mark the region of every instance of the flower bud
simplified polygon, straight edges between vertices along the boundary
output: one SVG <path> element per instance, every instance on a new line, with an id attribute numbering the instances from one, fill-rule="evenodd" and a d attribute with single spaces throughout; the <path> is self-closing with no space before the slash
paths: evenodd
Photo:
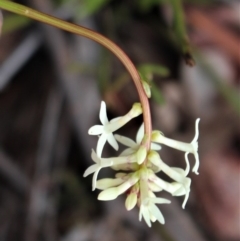
<path id="1" fill-rule="evenodd" d="M 130 109 L 130 114 L 132 118 L 139 116 L 141 113 L 142 115 L 142 108 L 140 103 L 134 103 L 131 110 Z"/>
<path id="2" fill-rule="evenodd" d="M 137 163 L 140 165 L 143 163 L 146 158 L 147 154 L 147 150 L 145 146 L 140 146 L 140 147 L 137 152 L 136 154 L 137 156 Z"/>
<path id="3" fill-rule="evenodd" d="M 96 188 L 101 189 L 99 190 L 104 190 L 108 188 L 117 186 L 123 183 L 125 181 L 121 178 L 106 178 L 98 180 L 96 184 Z"/>
<path id="4" fill-rule="evenodd" d="M 127 197 L 125 202 L 125 206 L 128 211 L 129 211 L 134 208 L 137 203 L 137 193 L 133 192 L 135 193 L 130 193 Z"/>
<path id="5" fill-rule="evenodd" d="M 157 192 L 162 191 L 162 188 L 158 186 L 158 185 L 153 182 L 148 182 L 148 185 L 149 189 L 153 192 Z"/>
<path id="6" fill-rule="evenodd" d="M 146 81 L 142 80 L 141 80 L 143 87 L 144 90 L 146 95 L 147 95 L 148 98 L 151 98 L 151 90 L 150 86 Z"/>
<path id="7" fill-rule="evenodd" d="M 148 161 L 147 164 L 147 168 L 152 170 L 154 173 L 157 173 L 162 170 L 161 169 L 159 166 L 155 166 L 155 165 Z"/>
<path id="8" fill-rule="evenodd" d="M 155 151 L 151 150 L 148 155 L 148 157 L 147 157 L 149 161 L 153 164 L 158 167 L 160 167 L 161 163 L 159 154 Z"/>
<path id="9" fill-rule="evenodd" d="M 163 133 L 157 130 L 153 130 L 155 131 L 152 131 L 151 140 L 154 142 L 160 142 L 161 135 L 162 136 L 164 136 Z"/>
<path id="10" fill-rule="evenodd" d="M 125 171 L 135 171 L 139 169 L 139 165 L 136 163 L 127 163 L 123 164 L 115 165 L 111 166 L 112 169 L 118 171 L 120 170 Z"/>
<path id="11" fill-rule="evenodd" d="M 104 201 L 113 200 L 117 198 L 118 196 L 118 191 L 116 187 L 112 187 L 112 188 L 107 189 L 99 193 L 98 198 L 98 200 Z"/>
<path id="12" fill-rule="evenodd" d="M 128 175 L 127 174 L 123 172 L 119 172 L 115 174 L 115 177 L 118 178 L 124 178 Z"/>

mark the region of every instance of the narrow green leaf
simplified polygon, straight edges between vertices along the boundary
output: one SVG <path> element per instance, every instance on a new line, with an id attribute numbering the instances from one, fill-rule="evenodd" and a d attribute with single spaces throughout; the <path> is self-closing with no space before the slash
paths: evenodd
<path id="1" fill-rule="evenodd" d="M 162 105 L 165 103 L 165 100 L 163 95 L 161 91 L 155 84 L 153 81 L 151 84 L 151 90 L 152 98 L 157 104 Z"/>
<path id="2" fill-rule="evenodd" d="M 142 77 L 146 76 L 145 77 L 151 74 L 160 76 L 161 77 L 167 77 L 169 74 L 169 70 L 165 67 L 160 65 L 154 64 L 143 64 L 138 67 L 138 71 L 144 76 Z"/>

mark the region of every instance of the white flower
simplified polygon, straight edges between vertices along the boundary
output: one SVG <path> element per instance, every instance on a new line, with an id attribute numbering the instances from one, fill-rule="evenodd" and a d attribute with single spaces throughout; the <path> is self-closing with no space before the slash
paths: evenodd
<path id="1" fill-rule="evenodd" d="M 195 156 L 195 164 L 192 170 L 196 174 L 198 174 L 199 162 L 198 147 L 198 143 L 197 141 L 199 134 L 198 126 L 200 119 L 198 118 L 195 123 L 195 136 L 192 141 L 191 143 L 187 143 L 174 140 L 163 136 L 163 134 L 158 131 L 154 131 L 152 135 L 152 141 L 163 144 L 181 151 L 185 152 L 185 159 L 187 163 L 189 162 L 188 159 L 188 154 L 191 153 Z"/>
<path id="2" fill-rule="evenodd" d="M 127 197 L 125 202 L 125 206 L 128 211 L 134 208 L 137 203 L 139 191 L 139 184 L 137 183 L 131 188 L 130 192 Z"/>
<path id="3" fill-rule="evenodd" d="M 157 220 L 162 224 L 166 223 L 165 222 L 164 218 L 161 212 L 157 206 L 154 204 L 168 204 L 171 202 L 168 200 L 163 198 L 153 197 L 146 197 L 142 202 L 140 206 L 139 217 L 139 221 L 141 221 L 143 217 L 148 226 L 151 227 L 151 221 L 154 222 Z"/>
<path id="4" fill-rule="evenodd" d="M 95 164 L 92 165 L 86 169 L 83 176 L 85 177 L 93 173 L 94 173 L 92 181 L 92 190 L 94 191 L 96 187 L 96 183 L 98 174 L 101 169 L 101 168 L 108 167 L 112 165 L 112 161 L 106 158 L 103 161 L 103 159 L 98 157 L 93 149 L 92 152 L 91 156 Z"/>
<path id="5" fill-rule="evenodd" d="M 111 168 L 116 171 L 122 170 L 120 171 L 136 171 L 138 170 L 140 166 L 135 162 L 130 162 L 126 163 L 117 165 L 112 165 Z"/>
<path id="6" fill-rule="evenodd" d="M 186 177 L 186 178 L 183 179 L 181 183 L 176 182 L 171 184 L 174 186 L 175 186 L 176 190 L 173 192 L 172 193 L 173 196 L 181 196 L 185 195 L 185 196 L 184 200 L 182 204 L 182 208 L 184 209 L 186 204 L 189 197 L 191 181 L 191 179 Z"/>
<path id="7" fill-rule="evenodd" d="M 118 135 L 114 135 L 115 139 L 122 144 L 128 147 L 128 148 L 123 151 L 120 155 L 122 156 L 131 154 L 137 151 L 139 148 L 144 137 L 144 124 L 142 124 L 139 129 L 136 136 L 136 142 L 129 138 L 124 136 Z M 151 150 L 160 150 L 161 148 L 161 146 L 155 143 L 151 143 Z"/>
<path id="8" fill-rule="evenodd" d="M 166 164 L 162 162 L 161 166 L 161 170 L 175 181 L 175 182 L 170 183 L 163 180 L 157 176 L 155 175 L 153 171 L 149 169 L 148 172 L 148 180 L 150 183 L 154 183 L 156 185 L 160 188 L 160 191 L 162 189 L 170 193 L 174 196 L 180 196 L 185 195 L 184 202 L 183 200 L 182 208 L 185 208 L 185 206 L 189 196 L 190 190 L 191 179 L 185 176 L 185 172 L 184 170 L 180 168 L 170 167 L 166 165 Z"/>
<path id="9" fill-rule="evenodd" d="M 95 125 L 89 129 L 88 133 L 91 135 L 101 135 L 98 141 L 97 148 L 97 154 L 100 158 L 101 157 L 103 148 L 107 140 L 109 144 L 116 150 L 118 150 L 118 144 L 114 137 L 112 133 L 123 126 L 133 118 L 136 117 L 142 113 L 142 109 L 140 104 L 139 103 L 135 103 L 130 111 L 125 115 L 121 117 L 116 118 L 112 119 L 114 120 L 108 121 L 106 110 L 106 105 L 104 101 L 102 101 L 101 104 L 99 116 L 102 125 Z"/>
<path id="10" fill-rule="evenodd" d="M 92 154 L 91 156 L 95 164 L 94 164 L 89 167 L 88 167 L 83 176 L 85 177 L 93 173 L 94 173 L 92 181 L 92 190 L 95 190 L 96 186 L 97 177 L 99 172 L 102 169 L 100 168 L 111 167 L 118 167 L 122 167 L 124 170 L 124 166 L 127 170 L 128 166 L 137 162 L 137 157 L 136 153 L 133 154 L 128 156 L 124 156 L 105 158 L 101 158 L 96 154 L 94 150 L 92 150 Z"/>
<path id="11" fill-rule="evenodd" d="M 140 207 L 139 216 L 139 221 L 141 221 L 142 217 L 143 217 L 148 226 L 151 227 L 151 221 L 154 222 L 157 220 L 161 223 L 164 224 L 164 218 L 161 212 L 155 204 L 171 203 L 170 202 L 170 201 L 166 199 L 156 197 L 154 193 L 150 190 L 149 185 L 149 179 L 151 175 L 154 172 L 144 167 L 139 171 L 140 173 L 140 179 L 139 184 L 140 190 L 139 203 Z"/>
<path id="12" fill-rule="evenodd" d="M 135 185 L 139 180 L 139 172 L 135 172 L 127 175 L 128 178 L 122 183 L 119 186 L 113 187 L 108 188 L 104 190 L 98 195 L 98 199 L 101 200 L 105 201 L 110 200 L 116 199 L 118 196 L 125 192 L 131 187 Z"/>
<path id="13" fill-rule="evenodd" d="M 195 125 L 195 136 L 190 144 L 166 138 L 161 132 L 157 131 L 152 132 L 151 140 L 152 142 L 150 148 L 147 142 L 147 137 L 144 133 L 144 125 L 142 124 L 137 133 L 135 141 L 123 136 L 112 134 L 118 129 L 125 125 L 128 121 L 142 113 L 142 109 L 139 103 L 133 105 L 132 109 L 125 115 L 108 121 L 106 110 L 106 104 L 102 100 L 99 116 L 102 125 L 95 125 L 89 129 L 89 135 L 99 135 L 96 151 L 92 150 L 92 158 L 94 162 L 84 173 L 84 177 L 93 174 L 92 183 L 92 189 L 99 188 L 101 191 L 98 196 L 98 200 L 106 201 L 115 199 L 121 194 L 126 193 L 127 197 L 125 203 L 126 210 L 132 210 L 137 204 L 140 208 L 139 213 L 139 221 L 143 218 L 149 227 L 156 221 L 164 225 L 165 221 L 163 216 L 156 204 L 168 204 L 171 202 L 164 198 L 156 197 L 155 192 L 165 191 L 169 193 L 173 196 L 185 196 L 182 206 L 184 209 L 190 192 L 191 179 L 187 177 L 190 169 L 188 154 L 191 153 L 195 156 L 195 163 L 193 170 L 196 174 L 199 166 L 198 145 L 197 139 L 199 135 L 198 126 L 200 119 L 197 119 Z M 186 166 L 185 170 L 181 168 L 171 167 L 164 163 L 156 151 L 161 149 L 161 146 L 153 142 L 161 143 L 185 152 L 185 156 Z M 102 152 L 106 141 L 114 148 L 118 150 L 118 142 L 128 147 L 118 157 L 102 158 Z M 96 180 L 100 170 L 106 167 L 110 167 L 115 170 L 120 170 L 123 172 L 118 172 L 114 178 L 107 178 Z M 163 172 L 173 180 L 170 182 L 166 181 L 156 175 L 159 171 Z"/>
<path id="14" fill-rule="evenodd" d="M 121 184 L 128 179 L 128 174 L 124 173 L 117 173 L 115 176 L 115 178 L 105 178 L 98 180 L 96 184 L 96 188 L 101 189 L 99 190 L 104 190 L 109 188 L 112 187 L 117 186 Z"/>

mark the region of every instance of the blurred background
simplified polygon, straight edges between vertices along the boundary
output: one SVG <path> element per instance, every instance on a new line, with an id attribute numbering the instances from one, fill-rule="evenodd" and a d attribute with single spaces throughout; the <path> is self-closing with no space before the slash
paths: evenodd
<path id="1" fill-rule="evenodd" d="M 190 142 L 194 135 L 195 118 L 201 118 L 199 144 L 200 167 L 198 176 L 191 174 L 192 182 L 190 197 L 185 210 L 181 209 L 182 197 L 172 198 L 166 194 L 158 194 L 172 200 L 172 204 L 159 206 L 166 220 L 165 226 L 156 222 L 150 230 L 144 221 L 138 222 L 138 208 L 129 212 L 124 208 L 125 195 L 120 196 L 117 200 L 106 202 L 97 201 L 98 191 L 91 192 L 91 176 L 83 178 L 84 171 L 92 162 L 90 157 L 91 149 L 96 147 L 96 138 L 86 134 L 92 125 L 99 123 L 99 109 L 101 99 L 107 102 L 109 119 L 125 114 L 138 99 L 136 90 L 129 76 L 121 63 L 108 51 L 92 41 L 33 21 L 4 11 L 3 16 L 3 27 L 0 42 L 0 241 L 123 241 L 240 241 L 240 130 L 239 126 L 240 100 L 240 77 L 239 73 L 240 59 L 240 1 L 228 0 L 187 0 L 183 1 L 167 0 L 135 0 L 131 1 L 101 0 L 27 0 L 15 1 L 38 10 L 95 30 L 108 37 L 120 46 L 149 81 L 152 88 L 151 106 L 154 129 L 160 130 L 168 137 L 183 141 Z M 183 153 L 163 147 L 159 154 L 168 165 L 182 167 L 186 166 Z M 134 137 L 142 121 L 140 117 L 133 120 L 117 133 Z M 99 177 L 114 176 L 113 172 L 102 170 Z M 110 147 L 105 149 L 104 155 L 111 156 L 114 152 Z M 191 164 L 195 161 L 191 155 Z"/>

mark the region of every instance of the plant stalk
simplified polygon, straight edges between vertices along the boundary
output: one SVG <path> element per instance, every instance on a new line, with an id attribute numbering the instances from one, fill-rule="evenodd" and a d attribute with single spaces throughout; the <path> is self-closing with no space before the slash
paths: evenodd
<path id="1" fill-rule="evenodd" d="M 124 52 L 117 45 L 107 38 L 100 34 L 94 31 L 81 26 L 70 23 L 57 18 L 37 11 L 19 4 L 3 0 L 0 0 L 0 8 L 32 19 L 42 22 L 61 29 L 90 39 L 100 44 L 108 49 L 121 61 L 128 71 L 132 78 L 137 89 L 142 107 L 143 111 L 143 116 L 145 131 L 146 136 L 148 137 L 147 144 L 147 149 L 150 149 L 152 126 L 149 103 L 148 99 L 143 88 L 139 74 L 135 66 Z"/>

